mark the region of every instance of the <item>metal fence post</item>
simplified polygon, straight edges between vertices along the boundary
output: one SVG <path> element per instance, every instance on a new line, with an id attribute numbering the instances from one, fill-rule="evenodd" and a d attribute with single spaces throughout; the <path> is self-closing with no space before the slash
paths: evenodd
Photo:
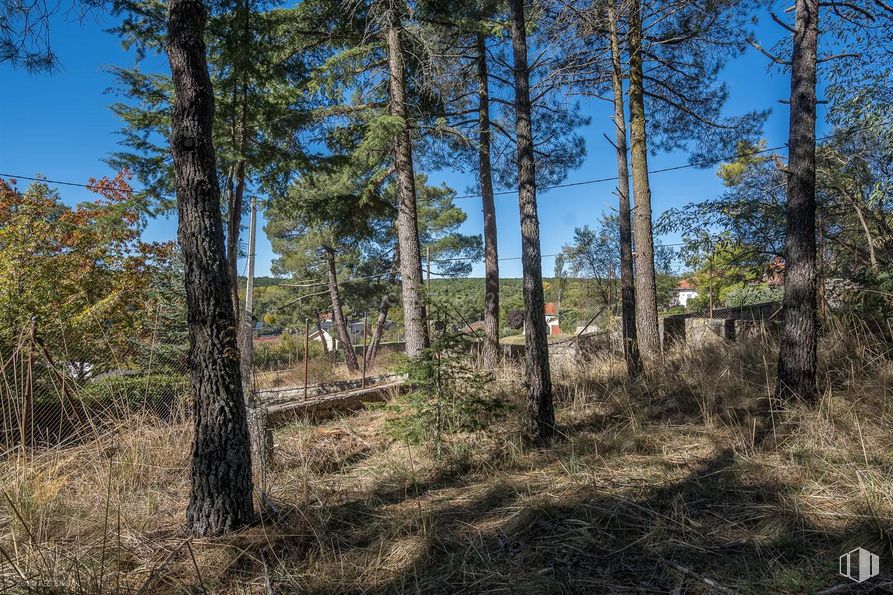
<path id="1" fill-rule="evenodd" d="M 304 400 L 306 401 L 308 397 L 308 375 L 309 367 L 308 369 L 309 357 L 309 319 L 305 319 L 305 330 L 304 353 Z M 321 335 L 320 340 L 326 340 Z"/>

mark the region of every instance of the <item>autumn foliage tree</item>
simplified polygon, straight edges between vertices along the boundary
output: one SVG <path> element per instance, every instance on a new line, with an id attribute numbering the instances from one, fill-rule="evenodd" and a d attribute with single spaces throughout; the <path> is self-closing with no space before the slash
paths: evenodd
<path id="1" fill-rule="evenodd" d="M 153 281 L 158 272 L 170 264 L 172 245 L 145 243 L 140 240 L 141 221 L 128 180 L 130 174 L 122 173 L 113 178 L 90 179 L 90 189 L 99 194 L 97 199 L 72 206 L 66 205 L 59 193 L 38 181 L 22 192 L 14 180 L 0 180 L 0 345 L 0 352 L 8 353 L 19 336 L 33 325 L 49 351 L 59 360 L 68 362 L 74 381 L 82 381 L 120 363 L 119 357 L 133 349 L 133 340 L 146 332 L 146 318 L 140 314 L 149 304 Z"/>

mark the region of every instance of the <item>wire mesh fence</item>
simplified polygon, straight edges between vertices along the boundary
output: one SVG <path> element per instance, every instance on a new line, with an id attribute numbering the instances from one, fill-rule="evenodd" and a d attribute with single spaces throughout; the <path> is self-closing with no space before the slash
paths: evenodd
<path id="1" fill-rule="evenodd" d="M 169 304 L 153 301 L 131 311 L 127 320 L 98 319 L 98 323 L 71 325 L 61 319 L 32 319 L 0 336 L 0 447 L 4 452 L 17 447 L 42 448 L 78 444 L 114 430 L 135 415 L 155 423 L 170 424 L 188 422 L 191 412 L 188 348 L 183 311 L 172 312 Z M 312 333 L 288 329 L 272 334 L 253 336 L 250 386 L 259 399 L 253 401 L 265 406 L 270 398 L 280 404 L 284 398 L 298 399 L 335 392 L 375 382 L 374 377 L 382 373 L 393 353 L 403 352 L 400 324 L 392 324 L 380 334 L 362 320 L 351 324 L 350 335 L 357 365 L 353 369 L 347 364 L 346 349 L 322 324 L 323 332 Z"/>
<path id="2" fill-rule="evenodd" d="M 189 414 L 189 383 L 185 341 L 160 332 L 162 304 L 149 304 L 136 318 L 143 322 L 136 326 L 106 320 L 100 323 L 71 325 L 65 320 L 32 320 L 9 333 L 0 344 L 0 444 L 5 449 L 21 446 L 30 448 L 55 446 L 81 442 L 115 427 L 116 423 L 130 416 L 139 415 L 169 423 L 184 420 Z"/>

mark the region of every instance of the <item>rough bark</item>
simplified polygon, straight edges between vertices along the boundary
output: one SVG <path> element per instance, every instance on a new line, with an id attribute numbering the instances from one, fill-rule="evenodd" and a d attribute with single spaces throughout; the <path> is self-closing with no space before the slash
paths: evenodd
<path id="1" fill-rule="evenodd" d="M 481 189 L 484 225 L 485 282 L 484 339 L 482 354 L 483 364 L 488 369 L 498 365 L 500 353 L 499 338 L 499 266 L 498 261 L 496 216 L 492 175 L 490 125 L 490 108 L 486 46 L 486 39 L 483 33 L 477 35 L 479 147 L 478 145 L 479 173 L 479 181 Z"/>
<path id="2" fill-rule="evenodd" d="M 238 270 L 238 248 L 246 182 L 246 173 L 247 161 L 245 156 L 247 143 L 248 99 L 247 65 L 243 59 L 238 66 L 240 77 L 234 77 L 233 88 L 233 103 L 240 99 L 240 112 L 238 126 L 233 121 L 232 132 L 232 143 L 237 146 L 239 158 L 234 168 L 235 188 L 230 179 L 229 190 L 227 248 L 227 255 L 230 274 L 232 298 L 236 324 L 240 323 L 240 308 Z M 247 2 L 239 2 L 238 11 L 242 13 L 242 34 L 243 54 L 247 56 L 250 33 L 250 11 Z M 239 80 L 241 76 L 241 88 L 239 92 Z"/>
<path id="3" fill-rule="evenodd" d="M 797 0 L 791 74 L 789 149 L 786 214 L 785 271 L 783 306 L 783 319 L 778 364 L 778 381 L 775 394 L 781 398 L 798 397 L 807 400 L 817 400 L 816 368 L 817 354 L 816 219 L 816 100 L 818 27 L 819 9 L 818 0 Z"/>
<path id="4" fill-rule="evenodd" d="M 636 309 L 632 248 L 631 214 L 629 195 L 629 175 L 627 155 L 627 145 L 623 87 L 623 77 L 615 7 L 613 0 L 608 6 L 612 66 L 612 82 L 614 113 L 614 122 L 616 130 L 615 146 L 617 157 L 618 179 L 620 254 L 621 297 L 621 314 L 623 347 L 628 376 L 633 379 L 642 372 L 643 367 L 638 346 L 636 326 Z"/>
<path id="5" fill-rule="evenodd" d="M 174 86 L 171 145 L 174 163 L 179 220 L 178 235 L 185 262 L 190 374 L 193 392 L 194 438 L 192 452 L 190 501 L 187 510 L 186 530 L 197 535 L 223 534 L 253 521 L 252 483 L 250 445 L 238 358 L 237 331 L 233 312 L 220 211 L 220 197 L 212 138 L 213 92 L 206 62 L 203 36 L 206 17 L 205 5 L 196 0 L 169 0 L 167 50 Z"/>
<path id="6" fill-rule="evenodd" d="M 367 368 L 371 367 L 375 360 L 389 312 L 391 305 L 390 295 L 386 294 L 382 297 L 371 341 L 366 353 L 365 360 Z"/>
<path id="7" fill-rule="evenodd" d="M 353 348 L 353 344 L 348 331 L 347 324 L 344 314 L 337 277 L 335 254 L 335 250 L 330 247 L 323 247 L 327 264 L 328 275 L 329 279 L 329 289 L 333 315 L 333 321 L 336 328 L 345 353 L 345 361 L 349 370 L 354 371 L 359 370 L 359 365 Z"/>
<path id="8" fill-rule="evenodd" d="M 548 349 L 548 329 L 545 321 L 538 214 L 537 209 L 535 166 L 531 118 L 531 108 L 524 8 L 524 0 L 510 0 L 510 17 L 514 64 L 515 101 L 519 192 L 522 245 L 523 291 L 525 309 L 525 351 L 528 425 L 531 436 L 536 441 L 547 441 L 555 435 L 555 424 Z"/>
<path id="9" fill-rule="evenodd" d="M 240 315 L 240 306 L 238 272 L 238 248 L 245 183 L 245 160 L 240 160 L 234 170 L 235 185 L 229 197 L 227 220 L 226 250 L 229 273 L 231 298 L 235 321 L 238 326 Z"/>
<path id="10" fill-rule="evenodd" d="M 316 328 L 318 332 L 320 337 L 320 341 L 322 345 L 323 353 L 328 356 L 329 351 L 328 346 L 323 334 L 324 331 L 320 319 L 320 313 L 317 313 L 315 319 Z"/>
<path id="11" fill-rule="evenodd" d="M 643 65 L 641 19 L 641 9 L 639 0 L 630 1 L 628 41 L 629 49 L 629 81 L 631 162 L 634 202 L 634 218 L 636 281 L 636 315 L 638 344 L 641 352 L 648 357 L 654 357 L 659 354 L 661 347 L 658 327 L 650 181 L 648 171 L 647 148 L 643 79 Z"/>
<path id="12" fill-rule="evenodd" d="M 418 226 L 417 206 L 411 137 L 406 111 L 405 88 L 405 70 L 400 38 L 401 23 L 396 2 L 392 0 L 387 13 L 386 41 L 388 50 L 390 114 L 401 121 L 401 128 L 395 138 L 396 191 L 398 203 L 397 230 L 400 258 L 400 267 L 407 356 L 418 358 L 429 344 L 429 340 L 423 295 L 422 267 Z"/>

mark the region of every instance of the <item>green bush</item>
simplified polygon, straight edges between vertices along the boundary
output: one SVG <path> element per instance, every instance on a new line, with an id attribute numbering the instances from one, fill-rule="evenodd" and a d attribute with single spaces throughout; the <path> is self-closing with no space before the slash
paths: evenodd
<path id="1" fill-rule="evenodd" d="M 709 297 L 703 294 L 699 294 L 691 298 L 687 301 L 686 310 L 688 312 L 695 312 L 699 313 L 708 311 L 709 307 Z M 714 308 L 719 306 L 719 303 L 714 303 Z"/>
<path id="2" fill-rule="evenodd" d="M 515 329 L 508 327 L 502 327 L 500 334 L 500 337 L 507 337 L 516 336 L 521 334 L 521 329 Z"/>
<path id="3" fill-rule="evenodd" d="M 294 336 L 284 332 L 279 341 L 270 343 L 255 343 L 253 361 L 256 368 L 264 370 L 274 370 L 297 366 L 303 362 L 304 354 L 303 337 Z M 309 350 L 311 359 L 324 355 L 323 346 L 319 341 L 311 341 Z"/>
<path id="4" fill-rule="evenodd" d="M 385 430 L 395 438 L 415 444 L 431 439 L 439 453 L 443 434 L 484 429 L 503 417 L 510 407 L 509 403 L 495 395 L 489 389 L 490 376 L 479 372 L 470 366 L 468 339 L 461 333 L 445 333 L 435 339 L 431 348 L 425 350 L 420 358 L 409 360 L 400 371 L 406 374 L 412 391 L 380 407 L 391 414 L 385 423 Z"/>
<path id="5" fill-rule="evenodd" d="M 151 405 L 172 404 L 186 400 L 190 393 L 190 386 L 188 376 L 180 374 L 152 374 L 150 375 L 137 375 L 108 377 L 88 383 L 80 391 L 78 397 L 86 404 L 122 404 L 130 406 L 137 405 Z"/>
<path id="6" fill-rule="evenodd" d="M 560 328 L 563 333 L 575 333 L 577 327 L 581 320 L 581 316 L 579 311 L 572 309 L 565 309 L 560 312 L 559 320 Z"/>
<path id="7" fill-rule="evenodd" d="M 721 301 L 728 307 L 738 307 L 763 303 L 781 301 L 783 294 L 783 290 L 779 287 L 771 287 L 767 285 L 744 285 L 746 286 L 734 287 L 720 292 Z"/>

